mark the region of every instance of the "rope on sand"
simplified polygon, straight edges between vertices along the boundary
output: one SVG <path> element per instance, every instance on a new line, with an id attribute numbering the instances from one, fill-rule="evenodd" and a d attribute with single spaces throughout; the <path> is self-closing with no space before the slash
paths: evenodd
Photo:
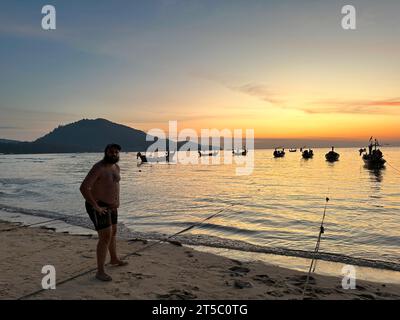
<path id="1" fill-rule="evenodd" d="M 190 230 L 202 224 L 206 221 L 211 219 L 216 216 L 228 209 L 236 205 L 237 204 L 231 204 L 230 206 L 226 207 L 211 215 L 203 220 L 196 223 L 172 235 L 171 235 L 166 238 L 150 244 L 135 251 L 131 253 L 126 254 L 122 259 L 126 259 L 128 257 L 135 255 L 139 255 L 138 253 L 155 246 L 163 242 L 167 242 L 169 240 L 174 237 Z M 90 269 L 56 283 L 56 286 L 59 286 L 63 284 L 71 281 L 97 270 L 97 267 L 95 267 Z M 29 298 L 33 296 L 42 292 L 47 291 L 47 289 L 41 289 L 17 298 L 17 300 L 21 300 Z"/>
<path id="2" fill-rule="evenodd" d="M 22 224 L 11 228 L 5 229 L 0 230 L 0 232 L 7 232 L 15 230 L 21 228 L 25 227 L 26 228 L 42 224 L 44 225 L 50 222 L 55 221 L 64 221 L 65 217 L 63 218 L 58 218 L 47 220 L 40 222 L 38 222 L 26 225 Z"/>

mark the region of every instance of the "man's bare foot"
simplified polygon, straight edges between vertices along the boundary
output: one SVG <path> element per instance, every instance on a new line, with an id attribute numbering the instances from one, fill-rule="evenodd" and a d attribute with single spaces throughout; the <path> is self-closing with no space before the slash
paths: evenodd
<path id="1" fill-rule="evenodd" d="M 123 260 L 117 259 L 119 260 L 114 260 L 110 261 L 110 264 L 114 266 L 124 266 L 128 265 L 128 262 Z"/>
<path id="2" fill-rule="evenodd" d="M 96 275 L 96 279 L 103 281 L 112 281 L 112 277 L 105 273 L 101 273 L 97 272 Z"/>

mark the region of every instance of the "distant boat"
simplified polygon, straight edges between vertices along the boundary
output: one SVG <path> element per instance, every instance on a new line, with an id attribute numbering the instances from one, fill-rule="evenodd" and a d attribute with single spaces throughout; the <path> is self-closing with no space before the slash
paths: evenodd
<path id="1" fill-rule="evenodd" d="M 297 152 L 297 149 L 289 149 L 289 152 Z"/>
<path id="2" fill-rule="evenodd" d="M 232 154 L 238 156 L 246 156 L 248 151 L 245 149 L 242 151 L 238 151 L 232 150 Z"/>
<path id="3" fill-rule="evenodd" d="M 313 158 L 313 150 L 311 149 L 307 149 L 309 150 L 304 150 L 302 154 L 302 156 L 304 159 L 308 159 Z"/>
<path id="4" fill-rule="evenodd" d="M 285 152 L 284 150 L 286 149 L 282 148 L 275 148 L 274 153 L 273 151 L 273 156 L 276 158 L 280 158 L 285 156 Z"/>
<path id="5" fill-rule="evenodd" d="M 372 143 L 372 137 L 371 137 L 369 146 L 368 147 L 368 154 L 366 150 L 366 148 L 362 157 L 365 164 L 368 168 L 379 169 L 383 168 L 386 162 L 387 161 L 383 158 L 383 154 L 380 149 L 376 147 L 380 146 L 376 138 L 374 141 L 374 143 Z"/>
<path id="6" fill-rule="evenodd" d="M 146 155 L 145 155 L 140 152 L 138 152 L 136 156 L 138 160 L 140 157 L 140 159 L 142 163 L 147 163 L 148 161 Z"/>
<path id="7" fill-rule="evenodd" d="M 141 163 L 161 163 L 170 162 L 170 152 L 168 151 L 167 150 L 166 155 L 158 157 L 152 156 L 147 156 L 144 154 L 143 154 L 140 152 L 137 153 L 137 159 L 141 159 Z"/>
<path id="8" fill-rule="evenodd" d="M 328 152 L 325 156 L 326 160 L 330 162 L 335 162 L 339 160 L 340 156 L 340 154 L 334 151 L 334 147 L 332 147 L 332 150 Z"/>
<path id="9" fill-rule="evenodd" d="M 210 152 L 212 151 L 208 152 L 201 152 L 199 149 L 198 151 L 199 157 L 210 156 L 217 156 L 219 152 L 218 151 Z"/>

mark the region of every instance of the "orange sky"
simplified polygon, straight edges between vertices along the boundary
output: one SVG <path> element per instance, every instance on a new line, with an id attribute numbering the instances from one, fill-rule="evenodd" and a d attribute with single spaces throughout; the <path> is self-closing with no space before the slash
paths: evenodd
<path id="1" fill-rule="evenodd" d="M 398 19 L 400 1 L 352 0 L 357 12 L 357 30 L 344 30 L 341 26 L 341 1 L 234 1 L 228 0 L 125 2 L 122 12 L 116 2 L 101 3 L 101 10 L 92 10 L 98 4 L 89 0 L 79 5 L 82 10 L 78 10 L 72 1 L 63 3 L 59 11 L 61 23 L 55 31 L 43 32 L 37 20 L 37 4 L 33 1 L 25 4 L 23 9 L 11 0 L 0 10 L 0 69 L 0 138 L 34 140 L 59 125 L 86 118 L 103 118 L 146 131 L 153 128 L 167 129 L 169 120 L 177 120 L 180 128 L 254 129 L 256 138 L 325 138 L 368 139 L 372 135 L 382 139 L 400 139 L 400 59 L 400 31 Z"/>

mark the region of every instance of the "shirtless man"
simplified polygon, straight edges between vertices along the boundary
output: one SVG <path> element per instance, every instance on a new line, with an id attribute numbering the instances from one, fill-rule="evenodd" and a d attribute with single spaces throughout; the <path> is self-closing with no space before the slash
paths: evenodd
<path id="1" fill-rule="evenodd" d="M 96 278 L 103 281 L 111 281 L 112 277 L 105 273 L 104 267 L 108 250 L 111 257 L 110 264 L 118 266 L 122 266 L 128 263 L 119 259 L 116 250 L 116 238 L 119 201 L 119 193 L 120 169 L 117 163 L 119 159 L 120 146 L 116 144 L 109 144 L 105 149 L 104 159 L 94 165 L 82 183 L 80 189 L 81 192 L 86 201 L 85 205 L 88 214 L 94 225 L 99 237 L 97 248 L 97 270 Z"/>

